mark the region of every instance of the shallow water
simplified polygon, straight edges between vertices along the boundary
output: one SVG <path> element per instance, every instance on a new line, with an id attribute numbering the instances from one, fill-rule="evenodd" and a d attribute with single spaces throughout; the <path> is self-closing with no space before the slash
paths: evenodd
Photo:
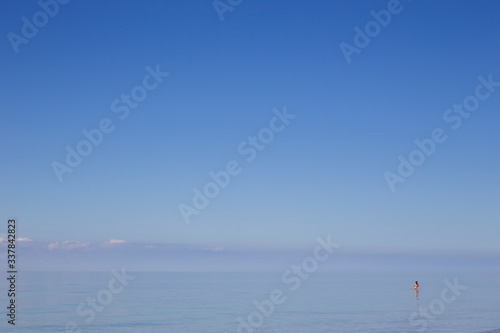
<path id="1" fill-rule="evenodd" d="M 104 332 L 108 333 L 157 332 L 179 333 L 222 332 L 238 332 L 238 316 L 248 324 L 241 324 L 240 332 L 324 333 L 337 332 L 482 332 L 500 328 L 499 273 L 461 273 L 419 274 L 418 279 L 422 289 L 416 298 L 412 287 L 416 274 L 400 273 L 361 272 L 357 273 L 324 272 L 311 274 L 308 278 L 282 279 L 282 273 L 195 273 L 137 272 L 127 273 L 134 278 L 122 284 L 117 280 L 110 284 L 114 277 L 110 272 L 26 272 L 19 275 L 16 325 L 13 329 L 5 316 L 0 324 L 0 332 L 79 332 Z M 447 285 L 445 278 L 453 285 L 456 277 L 458 284 L 468 288 L 451 291 Z M 85 304 L 88 297 L 95 299 L 99 298 L 103 304 L 96 303 L 94 308 Z M 272 290 L 280 290 L 282 295 L 271 300 Z M 66 324 L 74 322 L 74 330 L 66 329 Z M 1 295 L 0 302 L 7 304 L 6 295 Z M 260 313 L 257 309 L 254 300 L 263 307 Z"/>

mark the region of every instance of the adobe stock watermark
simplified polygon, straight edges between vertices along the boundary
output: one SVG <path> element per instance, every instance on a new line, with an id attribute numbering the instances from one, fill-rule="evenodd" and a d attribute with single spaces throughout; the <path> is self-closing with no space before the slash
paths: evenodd
<path id="1" fill-rule="evenodd" d="M 233 11 L 235 7 L 239 6 L 243 1 L 244 0 L 213 0 L 212 4 L 221 22 L 224 21 L 224 13 L 227 12 L 231 12 Z"/>
<path id="2" fill-rule="evenodd" d="M 63 182 L 63 174 L 70 173 L 83 162 L 83 159 L 91 154 L 94 148 L 99 146 L 103 142 L 105 134 L 109 134 L 113 132 L 116 127 L 110 118 L 105 117 L 100 120 L 95 128 L 88 130 L 83 128 L 82 135 L 86 138 L 79 141 L 73 148 L 69 144 L 65 148 L 67 153 L 64 162 L 53 161 L 51 164 L 53 170 L 59 182 Z M 119 119 L 123 121 L 129 116 L 131 109 L 136 109 L 141 102 L 145 100 L 149 92 L 157 88 L 169 74 L 168 72 L 161 72 L 159 63 L 154 70 L 149 65 L 145 69 L 147 73 L 142 80 L 142 84 L 134 86 L 131 90 L 129 94 L 122 93 L 119 98 L 113 100 L 110 106 L 111 112 L 116 113 Z"/>
<path id="3" fill-rule="evenodd" d="M 192 215 L 199 215 L 201 211 L 209 206 L 210 201 L 218 196 L 221 190 L 227 187 L 233 177 L 239 175 L 243 169 L 241 163 L 236 160 L 231 160 L 226 163 L 225 170 L 217 172 L 209 171 L 208 176 L 213 180 L 208 182 L 199 189 L 195 187 L 193 190 L 194 195 L 191 204 L 179 203 L 178 208 L 183 219 L 186 224 L 190 224 Z M 282 111 L 275 109 L 272 110 L 274 115 L 270 120 L 268 126 L 261 129 L 256 136 L 249 136 L 237 146 L 237 151 L 239 155 L 246 156 L 245 161 L 249 163 L 253 161 L 257 156 L 259 152 L 263 151 L 274 139 L 276 134 L 283 131 L 296 116 L 288 113 L 285 105 Z"/>
<path id="4" fill-rule="evenodd" d="M 354 27 L 355 34 L 353 38 L 353 45 L 342 41 L 339 45 L 340 49 L 344 56 L 347 63 L 351 63 L 353 54 L 360 54 L 362 49 L 366 48 L 370 43 L 372 39 L 376 37 L 381 33 L 382 29 L 387 27 L 390 23 L 393 16 L 402 12 L 403 8 L 399 0 L 389 0 L 387 4 L 387 9 L 383 9 L 377 12 L 372 10 L 370 14 L 374 19 L 365 24 L 364 30 L 357 26 Z"/>
<path id="5" fill-rule="evenodd" d="M 396 172 L 385 171 L 384 177 L 392 193 L 396 190 L 396 184 L 405 182 L 409 177 L 413 175 L 417 167 L 422 165 L 428 157 L 435 153 L 438 144 L 445 142 L 448 136 L 443 128 L 437 127 L 431 131 L 430 137 L 422 140 L 413 140 L 416 148 L 409 153 L 407 159 L 401 155 L 398 156 L 399 165 Z M 456 130 L 460 128 L 464 119 L 468 119 L 473 113 L 479 109 L 480 101 L 484 101 L 490 97 L 500 85 L 500 82 L 493 81 L 492 74 L 489 74 L 487 78 L 480 76 L 476 79 L 480 82 L 476 87 L 473 94 L 464 98 L 462 104 L 453 104 L 452 108 L 446 109 L 442 116 L 445 123 L 449 124 L 452 130 Z"/>
<path id="6" fill-rule="evenodd" d="M 78 333 L 82 332 L 80 325 L 90 324 L 96 319 L 96 312 L 101 313 L 105 308 L 108 305 L 113 301 L 115 295 L 122 293 L 124 289 L 128 286 L 129 282 L 135 279 L 135 277 L 127 274 L 123 266 L 120 273 L 113 269 L 111 272 L 113 276 L 108 282 L 107 288 L 103 288 L 97 292 L 96 297 L 87 297 L 85 302 L 80 303 L 76 309 L 76 314 L 81 317 L 83 322 L 79 325 L 77 322 L 73 321 L 68 322 L 65 327 L 65 333 Z"/>
<path id="7" fill-rule="evenodd" d="M 455 277 L 453 284 L 447 278 L 443 281 L 446 287 L 442 289 L 440 294 L 440 298 L 436 298 L 431 301 L 427 307 L 423 307 L 418 309 L 418 311 L 412 313 L 409 317 L 409 324 L 414 327 L 420 327 L 419 332 L 423 332 L 427 329 L 429 321 L 434 319 L 438 316 L 442 314 L 446 309 L 447 304 L 450 304 L 456 301 L 457 297 L 458 297 L 462 294 L 461 291 L 466 290 L 468 287 L 464 285 L 460 285 L 458 282 L 458 278 Z"/>
<path id="8" fill-rule="evenodd" d="M 19 53 L 19 46 L 22 44 L 26 44 L 37 35 L 39 30 L 48 24 L 50 18 L 54 18 L 59 13 L 60 5 L 65 5 L 71 0 L 39 0 L 38 4 L 41 10 L 36 12 L 32 15 L 31 20 L 24 16 L 21 19 L 23 24 L 19 34 L 12 32 L 7 33 L 7 37 L 15 53 Z"/>
<path id="9" fill-rule="evenodd" d="M 237 317 L 238 325 L 236 329 L 236 333 L 252 333 L 264 324 L 265 319 L 270 317 L 275 311 L 277 305 L 283 304 L 287 299 L 286 292 L 293 292 L 299 289 L 303 281 L 307 280 L 311 274 L 317 271 L 319 264 L 329 259 L 335 249 L 339 248 L 340 245 L 332 242 L 330 234 L 324 240 L 318 236 L 317 243 L 312 256 L 304 258 L 300 264 L 294 264 L 282 274 L 281 282 L 285 285 L 289 285 L 288 290 L 278 289 L 272 290 L 269 294 L 269 298 L 261 301 L 254 300 L 253 304 L 256 310 L 248 314 L 246 318 Z"/>

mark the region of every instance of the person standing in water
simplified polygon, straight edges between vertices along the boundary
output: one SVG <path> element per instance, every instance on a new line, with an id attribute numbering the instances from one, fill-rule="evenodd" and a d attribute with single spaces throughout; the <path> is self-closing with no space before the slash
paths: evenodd
<path id="1" fill-rule="evenodd" d="M 414 292 L 416 309 L 419 310 L 419 291 L 420 287 L 419 286 L 418 281 L 415 281 L 414 286 Z"/>

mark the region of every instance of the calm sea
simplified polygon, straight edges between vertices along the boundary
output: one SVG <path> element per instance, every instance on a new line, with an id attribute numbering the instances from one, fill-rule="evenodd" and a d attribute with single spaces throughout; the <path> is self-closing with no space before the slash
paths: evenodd
<path id="1" fill-rule="evenodd" d="M 21 272 L 17 280 L 16 326 L 7 324 L 8 316 L 3 312 L 0 324 L 0 332 L 88 332 L 117 333 L 156 332 L 181 333 L 278 332 L 282 333 L 379 332 L 389 333 L 396 332 L 483 332 L 500 328 L 500 273 L 457 273 L 425 274 L 365 272 L 354 273 L 336 272 L 311 274 L 308 278 L 290 274 L 284 281 L 281 273 L 196 273 L 132 272 L 126 273 L 134 279 L 120 281 L 110 272 Z M 7 304 L 6 286 L 3 282 L 0 301 L 5 312 Z M 419 296 L 414 295 L 412 286 L 417 278 L 421 286 Z"/>

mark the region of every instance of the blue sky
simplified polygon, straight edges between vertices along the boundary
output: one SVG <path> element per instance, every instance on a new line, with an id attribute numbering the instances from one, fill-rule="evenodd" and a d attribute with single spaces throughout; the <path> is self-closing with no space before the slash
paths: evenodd
<path id="1" fill-rule="evenodd" d="M 469 2 L 400 1 L 400 11 L 348 64 L 339 46 L 342 42 L 353 44 L 356 25 L 362 29 L 373 19 L 370 12 L 388 9 L 388 1 L 243 1 L 220 20 L 211 1 L 171 1 L 111 2 L 74 0 L 59 6 L 59 12 L 15 53 L 7 33 L 21 34 L 23 15 L 30 20 L 41 8 L 35 0 L 0 3 L 0 27 L 5 36 L 0 46 L 2 68 L 0 110 L 1 183 L 0 204 L 2 221 L 14 216 L 19 222 L 19 236 L 43 242 L 103 242 L 115 239 L 141 243 L 148 242 L 241 249 L 311 249 L 317 237 L 330 234 L 347 249 L 363 251 L 414 252 L 444 251 L 498 253 L 499 216 L 498 199 L 500 157 L 498 153 L 500 89 L 494 92 L 455 130 L 442 118 L 445 111 L 474 93 L 480 76 L 500 81 L 497 1 Z M 238 162 L 242 171 L 186 225 L 178 204 L 192 205 L 193 188 L 202 189 L 211 179 L 208 172 L 223 170 L 232 159 Z M 413 141 L 428 139 L 435 128 L 442 128 L 447 136 L 404 183 L 398 183 L 392 193 L 383 174 L 397 171 L 399 154 L 407 158 L 416 147 Z M 116 127 L 60 183 L 51 165 L 55 161 L 64 163 L 67 145 L 74 149 L 85 138 L 81 131 L 95 129 L 105 117 Z M 142 83 L 149 67 L 169 73 L 123 121 L 110 108 L 111 103 Z M 273 109 L 296 115 L 250 163 L 238 151 L 238 146 L 270 125 Z"/>

